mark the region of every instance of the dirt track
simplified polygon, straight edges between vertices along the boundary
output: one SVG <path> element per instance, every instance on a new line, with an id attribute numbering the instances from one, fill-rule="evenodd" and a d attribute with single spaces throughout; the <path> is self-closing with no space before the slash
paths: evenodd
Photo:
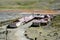
<path id="1" fill-rule="evenodd" d="M 11 9 L 13 10 L 0 10 L 0 12 L 27 12 L 30 13 L 28 12 L 33 13 L 45 14 L 59 14 L 59 11 L 57 10 L 32 10 L 20 9 L 15 9 L 17 10 Z"/>

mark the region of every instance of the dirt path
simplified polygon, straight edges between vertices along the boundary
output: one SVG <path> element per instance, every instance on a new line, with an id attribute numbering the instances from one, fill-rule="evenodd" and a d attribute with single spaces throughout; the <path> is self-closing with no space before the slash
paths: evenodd
<path id="1" fill-rule="evenodd" d="M 45 14 L 59 14 L 60 12 L 57 10 L 35 10 L 31 9 L 33 10 L 29 9 L 31 10 L 27 9 L 29 10 L 25 9 L 14 9 L 16 10 L 12 9 L 8 9 L 4 10 L 0 10 L 0 12 L 26 12 L 30 13 L 28 12 L 33 13 Z"/>
<path id="2" fill-rule="evenodd" d="M 32 23 L 32 21 L 24 25 L 20 26 L 16 29 L 11 29 L 9 30 L 8 28 L 8 31 L 11 31 L 9 32 L 7 38 L 8 36 L 8 40 L 30 40 L 28 39 L 24 36 L 25 29 L 26 30 Z"/>

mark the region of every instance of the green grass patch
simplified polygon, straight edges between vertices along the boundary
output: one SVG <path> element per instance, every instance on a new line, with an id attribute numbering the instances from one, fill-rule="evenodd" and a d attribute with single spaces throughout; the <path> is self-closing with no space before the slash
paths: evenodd
<path id="1" fill-rule="evenodd" d="M 57 27 L 60 28 L 60 15 L 57 15 L 52 21 L 52 25 L 53 27 Z"/>

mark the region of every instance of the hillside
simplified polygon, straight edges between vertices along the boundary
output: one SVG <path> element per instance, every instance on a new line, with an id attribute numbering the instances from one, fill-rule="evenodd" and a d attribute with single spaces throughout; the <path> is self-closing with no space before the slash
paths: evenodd
<path id="1" fill-rule="evenodd" d="M 60 0 L 0 0 L 0 9 L 60 9 Z"/>

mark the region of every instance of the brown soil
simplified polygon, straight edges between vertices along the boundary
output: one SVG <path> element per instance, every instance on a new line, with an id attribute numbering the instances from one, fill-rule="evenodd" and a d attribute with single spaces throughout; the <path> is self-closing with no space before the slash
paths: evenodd
<path id="1" fill-rule="evenodd" d="M 16 10 L 12 9 L 13 10 L 8 9 L 6 10 L 0 10 L 0 12 L 26 12 L 30 13 L 28 12 L 34 13 L 45 14 L 57 14 L 58 12 L 59 11 L 53 10 L 33 10 L 21 9 L 14 9 Z"/>

